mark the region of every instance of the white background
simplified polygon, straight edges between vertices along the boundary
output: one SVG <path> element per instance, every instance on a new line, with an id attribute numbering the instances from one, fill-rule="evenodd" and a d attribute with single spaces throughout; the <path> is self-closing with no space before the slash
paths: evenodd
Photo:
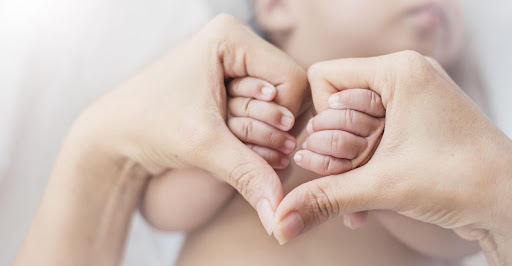
<path id="1" fill-rule="evenodd" d="M 53 0 L 20 0 L 14 1 L 0 0 L 0 265 L 8 265 L 12 260 L 39 200 L 61 140 L 76 115 L 89 103 L 106 90 L 137 71 L 196 29 L 221 9 L 235 13 L 242 19 L 247 19 L 248 13 L 242 1 L 232 0 L 202 1 L 157 0 L 153 1 L 133 0 L 89 0 L 75 1 Z M 488 1 L 464 1 L 478 51 L 478 57 L 485 75 L 490 94 L 495 121 L 508 135 L 512 137 L 512 94 L 511 90 L 512 78 L 512 3 L 504 0 Z M 182 234 L 161 234 L 144 225 L 140 217 L 136 215 L 124 265 L 171 265 L 183 238 Z M 480 257 L 472 260 L 471 265 L 482 265 L 484 260 Z"/>

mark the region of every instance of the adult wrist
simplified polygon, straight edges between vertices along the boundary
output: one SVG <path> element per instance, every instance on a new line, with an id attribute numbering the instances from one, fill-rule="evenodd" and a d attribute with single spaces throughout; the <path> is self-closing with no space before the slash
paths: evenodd
<path id="1" fill-rule="evenodd" d="M 512 265 L 512 141 L 505 137 L 505 139 L 493 152 L 492 160 L 489 164 L 488 172 L 491 176 L 492 186 L 493 189 L 486 191 L 487 197 L 491 199 L 488 207 L 490 211 L 485 213 L 491 214 L 481 223 L 487 225 L 488 229 L 485 234 L 480 237 L 480 245 L 486 256 L 489 265 Z"/>
<path id="2" fill-rule="evenodd" d="M 114 265 L 119 264 L 133 213 L 137 206 L 146 183 L 148 174 L 139 164 L 116 154 L 88 138 L 78 137 L 84 135 L 75 135 L 72 130 L 62 146 L 61 151 L 55 163 L 53 171 L 40 205 L 30 227 L 23 245 L 19 252 L 14 265 Z"/>

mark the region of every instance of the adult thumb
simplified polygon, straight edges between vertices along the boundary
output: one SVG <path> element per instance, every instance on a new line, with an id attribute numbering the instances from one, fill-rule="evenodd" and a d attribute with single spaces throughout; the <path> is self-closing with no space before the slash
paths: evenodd
<path id="1" fill-rule="evenodd" d="M 266 231 L 269 235 L 273 232 L 274 213 L 283 198 L 283 191 L 280 179 L 273 168 L 268 163 L 252 150 L 237 139 L 227 128 L 215 136 L 215 140 L 207 150 L 214 152 L 210 154 L 204 154 L 207 158 L 201 161 L 206 162 L 202 167 L 223 179 L 231 185 L 255 208 Z"/>
<path id="2" fill-rule="evenodd" d="M 281 245 L 284 243 L 332 218 L 351 213 L 375 209 L 387 209 L 392 207 L 392 193 L 389 193 L 391 189 L 381 181 L 386 179 L 381 177 L 374 167 L 367 165 L 343 174 L 330 176 L 312 180 L 297 187 L 288 194 L 282 201 L 275 213 L 275 220 L 274 235 Z"/>

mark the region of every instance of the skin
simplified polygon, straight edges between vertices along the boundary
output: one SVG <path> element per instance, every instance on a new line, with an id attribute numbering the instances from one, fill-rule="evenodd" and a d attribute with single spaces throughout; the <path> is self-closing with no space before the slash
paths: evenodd
<path id="1" fill-rule="evenodd" d="M 75 122 L 63 145 L 45 193 L 14 264 L 19 265 L 115 265 L 119 263 L 131 217 L 150 177 L 165 174 L 167 170 L 200 167 L 225 180 L 243 194 L 258 212 L 264 226 L 271 227 L 274 210 L 283 196 L 281 182 L 270 165 L 236 138 L 226 125 L 226 103 L 224 80 L 250 76 L 263 79 L 275 86 L 279 95 L 274 100 L 295 114 L 299 112 L 301 99 L 308 86 L 305 72 L 289 57 L 257 36 L 248 28 L 230 16 L 219 15 L 194 36 L 150 66 L 109 92 L 85 110 Z M 273 66 L 273 71 L 268 71 L 267 64 Z"/>
<path id="2" fill-rule="evenodd" d="M 291 99 L 302 98 L 279 85 L 302 79 L 298 67 L 290 60 L 252 35 L 234 19 L 222 15 L 213 21 L 186 45 L 176 49 L 171 57 L 156 64 L 108 94 L 91 107 L 77 120 L 63 146 L 42 202 L 14 265 L 118 265 L 130 219 L 145 183 L 160 167 L 181 168 L 185 165 L 200 165 L 235 184 L 233 170 L 252 162 L 248 174 L 237 176 L 254 178 L 243 188 L 237 187 L 249 201 L 231 201 L 254 216 L 231 214 L 231 221 L 257 220 L 254 212 L 247 211 L 254 202 L 254 195 L 245 194 L 267 191 L 257 187 L 269 164 L 258 164 L 260 158 L 240 143 L 217 118 L 226 112 L 224 101 L 197 92 L 221 92 L 223 78 L 239 71 L 270 81 Z M 510 140 L 489 121 L 446 75 L 438 64 L 412 51 L 379 58 L 343 60 L 317 65 L 309 71 L 318 110 L 326 107 L 328 97 L 347 87 L 372 89 L 380 95 L 386 111 L 386 131 L 378 148 L 369 164 L 340 176 L 322 178 L 302 184 L 286 196 L 275 212 L 275 232 L 286 233 L 287 229 L 300 228 L 284 222 L 293 210 L 308 227 L 336 213 L 317 210 L 340 210 L 339 214 L 375 208 L 392 208 L 408 216 L 447 227 L 459 225 L 458 232 L 468 238 L 478 236 L 493 265 L 506 265 L 510 248 L 510 201 L 512 145 Z M 150 117 L 164 116 L 158 129 L 140 125 L 140 114 L 143 118 L 155 105 L 162 108 L 184 107 L 198 100 L 208 108 L 191 108 L 189 113 L 149 112 Z M 278 82 L 273 74 L 257 68 L 264 62 L 272 64 L 286 81 Z M 158 135 L 170 121 L 183 126 L 179 135 L 173 130 L 166 131 L 164 142 Z M 240 244 L 250 245 L 252 240 L 240 232 Z M 203 121 L 190 128 L 185 125 L 190 119 Z M 281 101 L 280 105 L 296 111 L 300 108 Z M 118 111 L 127 105 L 131 106 L 129 115 Z M 387 245 L 377 245 L 374 252 L 381 250 L 389 251 Z M 239 51 L 246 56 L 238 57 L 225 51 Z M 192 140 L 182 151 L 184 136 Z M 333 252 L 354 252 L 333 246 Z M 176 83 L 190 90 L 171 89 Z M 425 158 L 441 167 L 425 165 Z M 327 185 L 323 193 L 311 189 Z M 163 157 L 146 157 L 150 154 L 167 154 Z M 306 126 L 307 121 L 298 120 L 296 125 Z M 229 245 L 219 245 L 228 251 L 233 252 Z M 238 224 L 216 223 L 225 227 Z M 302 254 L 293 252 L 299 262 Z M 447 149 L 447 153 L 439 153 L 437 149 Z M 221 64 L 226 61 L 232 63 L 227 67 Z M 173 161 L 162 165 L 170 156 Z M 132 105 L 134 98 L 140 105 Z M 196 135 L 204 130 L 207 134 Z M 233 256 L 242 255 L 234 251 Z M 399 186 L 389 186 L 390 182 Z"/>
<path id="3" fill-rule="evenodd" d="M 407 51 L 386 56 L 363 59 L 334 60 L 314 65 L 308 72 L 316 108 L 322 110 L 334 107 L 340 91 L 352 88 L 368 88 L 379 94 L 386 109 L 385 131 L 378 148 L 370 161 L 366 165 L 344 174 L 330 176 L 305 183 L 287 194 L 276 212 L 276 226 L 274 233 L 277 239 L 283 243 L 327 220 L 338 215 L 368 210 L 392 210 L 405 216 L 453 230 L 466 239 L 479 241 L 490 265 L 511 265 L 510 224 L 511 218 L 509 189 L 512 175 L 512 141 L 496 127 L 450 78 L 438 63 L 415 52 Z"/>
<path id="4" fill-rule="evenodd" d="M 447 66 L 451 65 L 459 53 L 463 32 L 462 21 L 457 1 L 436 1 L 425 7 L 427 1 L 378 1 L 374 0 L 356 1 L 309 1 L 259 0 L 254 2 L 257 20 L 264 31 L 275 44 L 292 56 L 306 68 L 316 62 L 333 58 L 378 55 L 405 49 L 412 49 L 433 56 Z M 355 168 L 367 161 L 375 149 L 384 127 L 384 106 L 374 103 L 377 109 L 361 109 L 374 99 L 363 99 L 357 104 L 338 108 L 338 112 L 323 115 L 325 119 L 335 119 L 341 115 L 356 114 L 357 118 L 352 125 L 342 130 L 332 125 L 325 125 L 335 130 L 320 130 L 306 139 L 306 123 L 316 112 L 306 103 L 302 106 L 308 111 L 296 118 L 303 126 L 294 128 L 290 133 L 298 139 L 298 144 L 306 149 L 295 154 L 296 159 L 302 157 L 303 161 L 296 160 L 287 171 L 277 171 L 285 186 L 285 193 L 305 182 L 327 175 L 338 174 Z M 237 235 L 232 228 L 226 232 L 214 224 L 230 223 L 229 213 L 244 213 L 240 204 L 230 203 L 230 199 L 236 202 L 244 200 L 222 188 L 222 184 L 205 188 L 203 194 L 209 195 L 209 200 L 202 203 L 191 199 L 186 202 L 198 202 L 187 207 L 175 208 L 172 202 L 182 202 L 184 198 L 191 198 L 195 194 L 186 193 L 188 183 L 179 189 L 179 180 L 196 174 L 192 171 L 168 177 L 176 188 L 158 188 L 150 185 L 141 209 L 150 223 L 163 230 L 185 230 L 191 233 L 183 250 L 180 263 L 193 265 L 215 260 L 224 263 L 237 262 L 236 258 L 228 259 L 208 256 L 208 246 L 201 249 L 196 247 L 206 239 L 210 239 L 213 246 L 218 247 L 227 237 Z M 415 221 L 395 212 L 378 211 L 371 214 L 371 219 L 376 219 L 398 240 L 413 250 L 412 255 L 446 259 L 457 259 L 478 251 L 478 245 L 461 240 L 453 231 Z M 252 147 L 257 146 L 272 150 L 271 140 L 260 127 L 251 127 L 250 138 L 243 134 L 243 127 L 229 127 L 239 139 Z M 310 242 L 310 246 L 301 244 L 303 251 L 325 249 L 329 244 L 319 245 L 323 238 L 342 229 L 332 228 L 315 234 L 318 240 Z M 343 217 L 343 223 L 352 228 L 358 228 L 365 222 L 367 211 Z M 357 263 L 363 263 L 361 256 L 351 257 L 345 254 L 342 259 Z M 275 259 L 281 256 L 293 260 L 283 253 L 267 251 L 267 256 Z M 277 169 L 283 166 L 271 161 L 268 152 L 258 152 Z M 372 240 L 387 243 L 392 240 L 377 236 Z M 331 147 L 334 135 L 342 147 Z M 272 118 L 260 117 L 258 121 L 269 124 Z M 253 226 L 249 223 L 238 230 L 245 232 Z M 230 112 L 240 114 L 235 105 L 230 107 Z M 297 166 L 313 171 L 317 176 L 301 170 Z M 258 246 L 268 246 L 267 240 L 261 240 Z M 398 258 L 389 264 L 408 262 Z M 329 262 L 339 260 L 332 252 Z M 245 254 L 247 247 L 239 246 L 240 252 Z M 266 108 L 261 108 L 253 113 L 263 113 Z M 246 263 L 251 260 L 249 256 L 241 259 Z M 208 205 L 208 211 L 196 212 L 204 208 Z M 361 14 L 365 14 L 364 24 L 361 20 Z M 312 121 L 321 121 L 319 116 Z M 202 174 L 203 179 L 207 179 L 208 175 Z M 330 155 L 326 150 L 336 152 Z M 193 177 L 199 183 L 203 180 Z M 175 223 L 180 219 L 185 223 Z M 367 262 L 374 265 L 378 261 Z M 200 261 L 190 259 L 199 257 Z M 346 25 L 358 25 L 353 28 Z M 286 152 L 280 158 L 285 159 Z M 372 98 L 380 99 L 378 95 Z"/>

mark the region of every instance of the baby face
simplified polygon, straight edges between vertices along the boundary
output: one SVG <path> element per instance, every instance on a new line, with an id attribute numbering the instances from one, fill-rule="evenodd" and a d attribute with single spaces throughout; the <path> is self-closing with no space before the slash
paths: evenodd
<path id="1" fill-rule="evenodd" d="M 285 40 L 276 43 L 306 66 L 319 61 L 347 57 L 360 57 L 381 55 L 402 50 L 414 50 L 426 55 L 433 57 L 445 65 L 449 64 L 455 58 L 460 47 L 463 33 L 463 24 L 462 11 L 458 0 L 305 0 L 255 0 L 257 18 L 264 30 L 272 36 L 287 34 Z"/>

